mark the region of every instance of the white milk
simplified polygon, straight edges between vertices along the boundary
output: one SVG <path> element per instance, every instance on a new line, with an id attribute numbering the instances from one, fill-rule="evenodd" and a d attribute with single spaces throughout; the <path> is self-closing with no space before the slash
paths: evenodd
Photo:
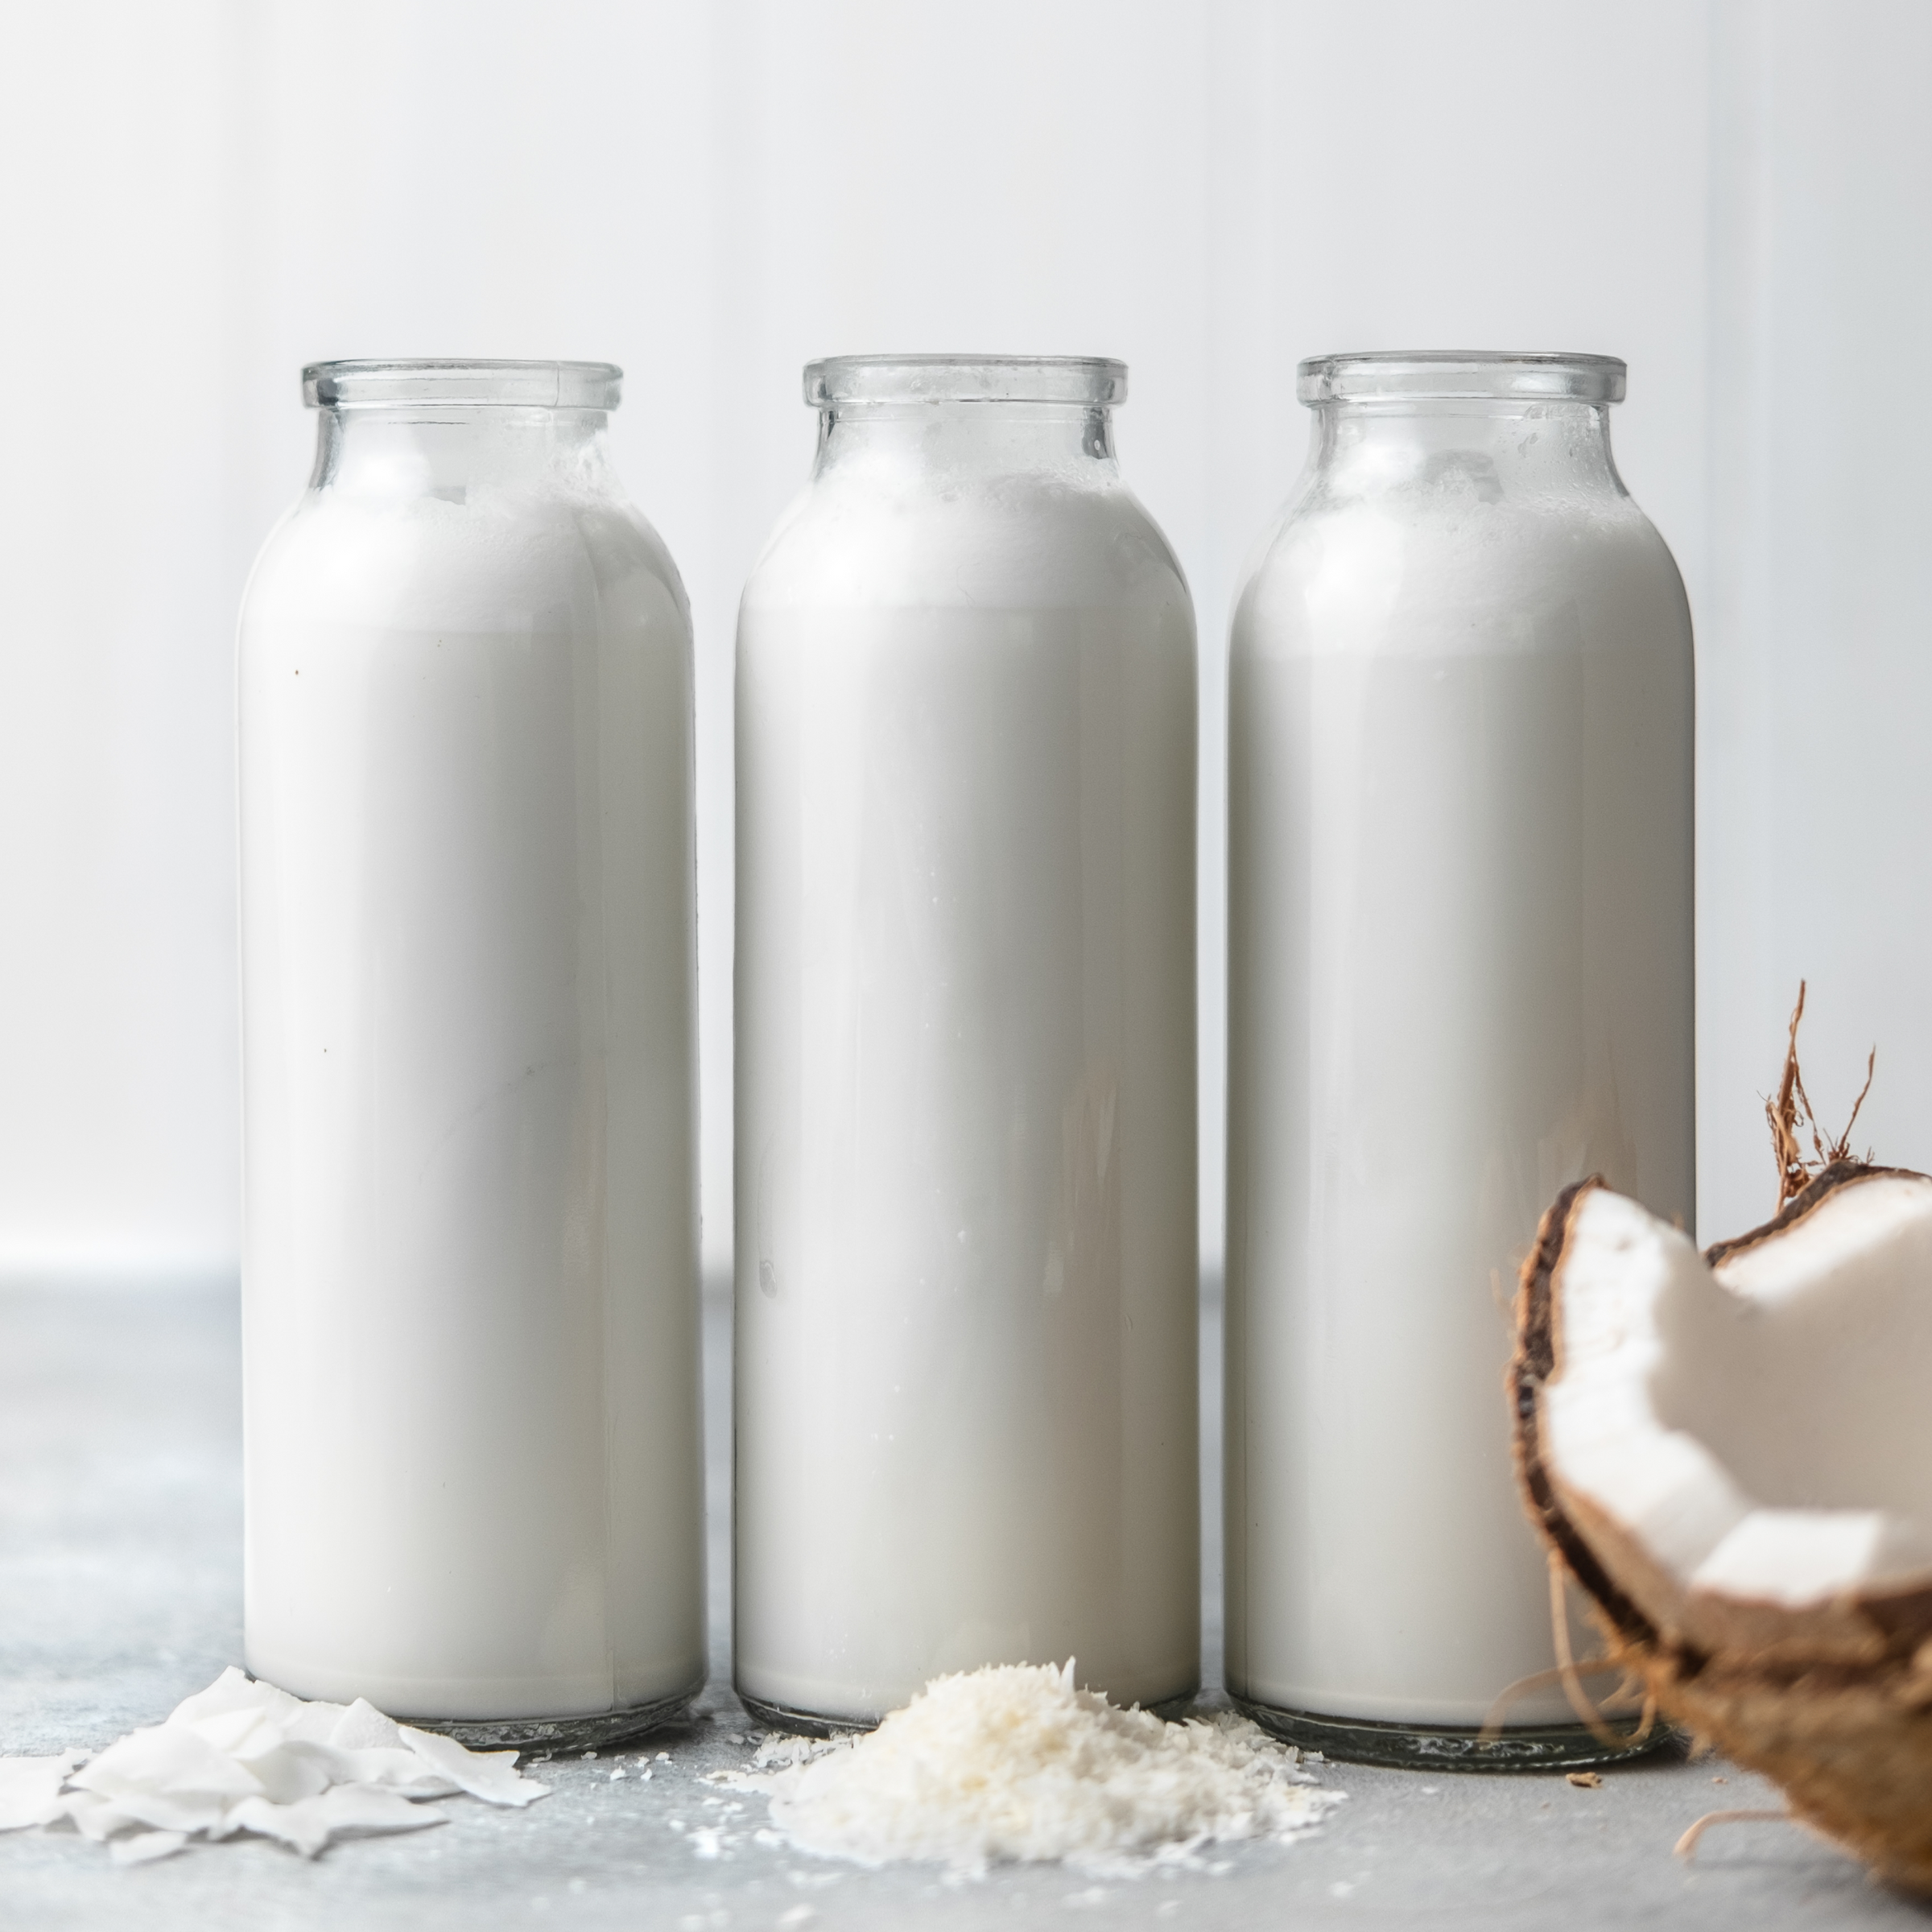
<path id="1" fill-rule="evenodd" d="M 763 1704 L 828 1717 L 876 1718 L 942 1671 L 1075 1657 L 1080 1678 L 1128 1702 L 1182 1695 L 1198 1680 L 1193 949 L 1194 667 L 1191 611 L 1177 565 L 1106 454 L 1081 442 L 1104 418 L 1066 407 L 926 404 L 836 417 L 814 484 L 779 526 L 745 596 L 738 644 L 737 1673 L 740 1690 Z"/>
<path id="2" fill-rule="evenodd" d="M 1231 933 L 1227 1492 L 1228 1685 L 1240 1697 L 1277 1709 L 1400 1724 L 1475 1727 L 1505 1686 L 1553 1662 L 1547 1571 L 1513 1481 L 1504 1385 L 1516 1274 L 1543 1210 L 1565 1183 L 1596 1171 L 1667 1216 L 1693 1213 L 1692 689 L 1689 616 L 1670 557 L 1611 469 L 1597 409 L 1517 402 L 1456 412 L 1425 404 L 1389 415 L 1334 402 L 1302 489 L 1264 550 L 1236 614 L 1231 683 Z M 1568 1717 L 1554 1692 L 1512 1707 L 1517 1724 Z"/>
<path id="3" fill-rule="evenodd" d="M 468 422 L 345 410 L 329 474 L 272 536 L 250 581 L 240 638 L 246 1185 L 245 1286 L 249 1668 L 302 1696 L 368 1699 L 399 1716 L 481 1719 L 609 1713 L 689 1692 L 704 1676 L 696 1343 L 690 636 L 683 597 L 668 556 L 601 465 L 601 419 L 484 410 Z"/>

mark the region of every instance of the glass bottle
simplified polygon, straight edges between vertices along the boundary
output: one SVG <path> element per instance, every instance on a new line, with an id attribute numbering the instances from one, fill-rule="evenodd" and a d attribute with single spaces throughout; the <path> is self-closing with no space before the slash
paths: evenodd
<path id="1" fill-rule="evenodd" d="M 1609 452 L 1608 407 L 1624 395 L 1624 365 L 1599 356 L 1422 353 L 1337 356 L 1302 363 L 1298 394 L 1315 413 L 1310 463 L 1242 590 L 1233 625 L 1230 693 L 1230 982 L 1226 1479 L 1228 1686 L 1240 1703 L 1288 1737 L 1335 1755 L 1393 1763 L 1572 1765 L 1604 1756 L 1556 1690 L 1519 1699 L 1493 1745 L 1475 1736 L 1499 1692 L 1554 1662 L 1550 1582 L 1515 1490 L 1502 1385 L 1516 1274 L 1544 1209 L 1564 1183 L 1595 1171 L 1665 1216 L 1694 1214 L 1693 677 L 1690 615 L 1670 552 L 1622 486 Z"/>
<path id="2" fill-rule="evenodd" d="M 1075 1662 L 1080 1681 L 1147 1704 L 1191 1694 L 1199 1680 L 1194 955 L 1195 639 L 1190 597 L 1171 549 L 1120 477 L 1109 423 L 1126 372 L 1103 360 L 902 357 L 835 358 L 805 372 L 821 427 L 812 481 L 779 521 L 743 597 L 737 677 L 736 1671 L 740 1695 L 768 1719 L 873 1722 L 939 1674 L 999 1662 Z"/>
<path id="3" fill-rule="evenodd" d="M 704 1678 L 696 1206 L 691 646 L 687 601 L 671 559 L 612 473 L 605 431 L 621 372 L 601 363 L 366 361 L 320 364 L 303 372 L 320 432 L 312 483 L 263 547 L 244 600 L 239 646 L 246 1174 L 246 1656 L 251 1670 L 306 1698 L 354 1699 L 476 1743 L 588 1743 L 634 1732 L 687 1702 Z"/>

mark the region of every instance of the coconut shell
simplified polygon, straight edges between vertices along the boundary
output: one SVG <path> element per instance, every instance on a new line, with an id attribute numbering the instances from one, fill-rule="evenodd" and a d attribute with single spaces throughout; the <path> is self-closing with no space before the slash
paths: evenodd
<path id="1" fill-rule="evenodd" d="M 1587 1596 L 1612 1661 L 1639 1677 L 1663 1714 L 1742 1766 L 1769 1776 L 1783 1789 L 1793 1813 L 1854 1853 L 1889 1882 L 1932 1896 L 1932 1584 L 1840 1599 L 1822 1612 L 1781 1613 L 1768 1607 L 1748 1622 L 1698 1629 L 1679 1587 L 1625 1528 L 1566 1488 L 1545 1460 L 1540 1441 L 1542 1390 L 1563 1368 L 1563 1279 L 1566 1246 L 1579 1203 L 1604 1182 L 1595 1177 L 1566 1189 L 1546 1214 L 1521 1274 L 1517 1309 L 1517 1347 L 1509 1373 L 1517 1469 L 1527 1513 Z M 1841 1160 L 1821 1172 L 1765 1226 L 1705 1253 L 1712 1266 L 1795 1224 L 1844 1184 L 1893 1170 Z"/>

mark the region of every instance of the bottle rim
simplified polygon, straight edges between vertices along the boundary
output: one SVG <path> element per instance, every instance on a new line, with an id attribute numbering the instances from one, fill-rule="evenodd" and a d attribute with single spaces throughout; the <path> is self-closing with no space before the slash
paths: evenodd
<path id="1" fill-rule="evenodd" d="M 1554 352 L 1430 351 L 1353 352 L 1310 358 L 1298 365 L 1297 395 L 1301 402 L 1312 406 L 1335 402 L 1493 400 L 1614 403 L 1624 399 L 1627 369 L 1623 360 L 1605 355 Z"/>
<path id="2" fill-rule="evenodd" d="M 612 364 L 592 361 L 424 358 L 336 360 L 306 365 L 302 373 L 303 402 L 309 407 L 347 408 L 411 406 L 611 410 L 621 401 L 622 369 Z"/>
<path id="3" fill-rule="evenodd" d="M 819 409 L 856 404 L 917 404 L 1004 402 L 1073 405 L 1088 407 L 1109 407 L 1125 400 L 1128 372 L 1125 362 L 1108 357 L 974 354 L 910 353 L 842 355 L 809 362 L 803 369 L 803 394 L 807 404 Z"/>

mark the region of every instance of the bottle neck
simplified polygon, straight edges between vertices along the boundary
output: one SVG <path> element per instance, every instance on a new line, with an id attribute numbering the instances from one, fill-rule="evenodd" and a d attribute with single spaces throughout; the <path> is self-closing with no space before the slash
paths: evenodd
<path id="1" fill-rule="evenodd" d="M 1118 477 L 1109 407 L 1098 405 L 1013 401 L 939 402 L 897 404 L 834 402 L 821 406 L 815 477 L 877 470 L 943 481 L 1051 470 L 1095 484 Z"/>
<path id="2" fill-rule="evenodd" d="M 1611 454 L 1607 402 L 1496 398 L 1330 400 L 1315 404 L 1310 464 L 1330 490 L 1350 496 L 1457 484 L 1484 497 L 1626 493 Z"/>
<path id="3" fill-rule="evenodd" d="M 402 498 L 435 497 L 460 502 L 472 489 L 602 490 L 611 486 L 605 410 L 501 407 L 428 407 L 419 406 L 320 407 L 312 489 L 348 494 Z"/>

